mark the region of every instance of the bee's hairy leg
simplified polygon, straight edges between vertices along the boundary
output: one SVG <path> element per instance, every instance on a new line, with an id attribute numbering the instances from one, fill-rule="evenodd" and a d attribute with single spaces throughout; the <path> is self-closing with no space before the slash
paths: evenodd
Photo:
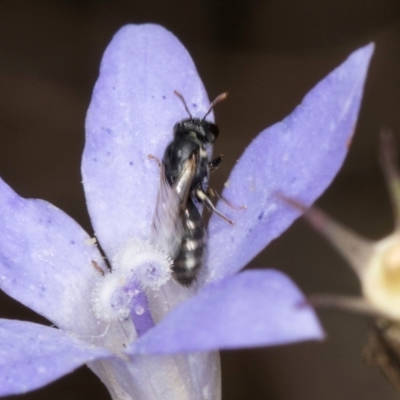
<path id="1" fill-rule="evenodd" d="M 161 163 L 160 159 L 159 159 L 155 156 L 151 154 L 148 154 L 148 158 L 149 160 L 153 160 L 157 162 L 158 166 L 161 168 Z"/>
<path id="2" fill-rule="evenodd" d="M 197 189 L 196 192 L 196 197 L 202 202 L 213 212 L 223 219 L 231 225 L 234 225 L 234 221 L 231 220 L 215 208 L 215 207 L 211 200 L 205 192 L 201 189 Z"/>
<path id="3" fill-rule="evenodd" d="M 99 265 L 96 261 L 92 260 L 91 261 L 92 266 L 97 270 L 95 271 L 98 271 L 103 277 L 105 274 L 104 270 L 99 266 Z"/>
<path id="4" fill-rule="evenodd" d="M 215 197 L 221 200 L 228 206 L 234 210 L 237 211 L 246 209 L 248 208 L 244 205 L 240 206 L 236 206 L 234 205 L 216 191 L 216 190 L 209 187 L 207 190 L 207 195 L 210 197 Z"/>
<path id="5" fill-rule="evenodd" d="M 211 161 L 209 163 L 210 172 L 212 172 L 216 170 L 220 165 L 223 160 L 224 155 L 222 154 L 221 154 L 215 158 Z"/>

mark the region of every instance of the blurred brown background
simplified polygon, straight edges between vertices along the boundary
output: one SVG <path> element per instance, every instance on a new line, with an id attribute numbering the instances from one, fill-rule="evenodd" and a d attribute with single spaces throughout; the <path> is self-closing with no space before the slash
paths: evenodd
<path id="1" fill-rule="evenodd" d="M 0 174 L 20 195 L 46 199 L 64 210 L 91 232 L 80 181 L 80 158 L 83 146 L 84 120 L 103 50 L 117 29 L 125 23 L 157 22 L 164 25 L 178 36 L 192 54 L 211 97 L 225 90 L 230 92 L 229 101 L 215 111 L 222 132 L 215 151 L 226 154 L 226 161 L 214 178 L 216 187 L 226 180 L 229 170 L 248 142 L 263 128 L 281 119 L 290 112 L 312 86 L 356 48 L 371 41 L 377 44 L 369 75 L 356 136 L 346 163 L 336 180 L 319 202 L 320 206 L 345 223 L 368 237 L 377 238 L 389 233 L 393 226 L 390 205 L 377 160 L 378 133 L 382 125 L 390 126 L 400 136 L 400 2 L 393 0 L 280 0 L 133 0 L 129 1 L 83 0 L 1 0 L 0 5 Z M 362 317 L 322 309 L 320 315 L 328 336 L 327 342 L 299 344 L 286 347 L 222 352 L 224 400 L 297 399 L 351 400 L 394 399 L 398 397 L 378 371 L 362 366 L 361 355 L 369 321 Z M 359 294 L 357 280 L 344 261 L 302 221 L 298 222 L 253 262 L 252 266 L 270 266 L 282 269 L 292 277 L 306 293 L 321 292 Z M 25 395 L 23 399 L 109 399 L 108 394 L 94 375 L 84 367 L 76 372 L 41 390 Z M 39 317 L 2 295 L 0 317 L 40 321 Z"/>

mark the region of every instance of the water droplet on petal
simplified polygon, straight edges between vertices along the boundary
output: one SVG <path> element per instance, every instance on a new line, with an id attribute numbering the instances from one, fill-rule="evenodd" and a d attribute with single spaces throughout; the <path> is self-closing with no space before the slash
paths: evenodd
<path id="1" fill-rule="evenodd" d="M 138 315 L 142 315 L 144 312 L 144 308 L 141 306 L 136 306 L 134 309 L 135 313 Z"/>

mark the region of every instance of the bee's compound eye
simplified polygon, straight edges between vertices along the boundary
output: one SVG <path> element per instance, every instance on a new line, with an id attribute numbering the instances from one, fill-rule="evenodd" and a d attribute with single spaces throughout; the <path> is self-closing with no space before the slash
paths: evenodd
<path id="1" fill-rule="evenodd" d="M 213 136 L 214 136 L 213 140 L 210 141 L 213 141 L 218 137 L 219 133 L 219 129 L 217 125 L 212 123 L 210 123 L 209 128 L 209 133 L 210 131 Z"/>
<path id="2" fill-rule="evenodd" d="M 185 132 L 185 129 L 182 123 L 180 122 L 179 122 L 174 125 L 173 132 L 175 137 L 179 137 L 181 135 Z"/>

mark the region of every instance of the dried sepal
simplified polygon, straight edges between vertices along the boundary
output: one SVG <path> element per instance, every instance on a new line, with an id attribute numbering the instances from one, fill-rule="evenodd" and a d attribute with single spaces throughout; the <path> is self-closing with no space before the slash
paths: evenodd
<path id="1" fill-rule="evenodd" d="M 392 132 L 384 130 L 381 135 L 380 158 L 383 171 L 386 178 L 394 209 L 396 221 L 396 228 L 393 233 L 375 242 L 363 237 L 349 228 L 336 221 L 319 209 L 314 207 L 309 209 L 299 202 L 281 195 L 278 196 L 292 206 L 304 213 L 304 217 L 316 231 L 325 236 L 328 240 L 345 258 L 356 273 L 360 280 L 363 297 L 358 299 L 350 299 L 344 296 L 321 295 L 311 301 L 314 305 L 334 307 L 365 314 L 378 315 L 387 318 L 392 321 L 400 322 L 400 211 L 400 172 L 396 164 L 397 159 Z"/>
<path id="2" fill-rule="evenodd" d="M 400 230 L 400 171 L 398 167 L 398 155 L 396 149 L 393 133 L 390 129 L 386 128 L 381 130 L 380 139 L 380 161 L 381 167 L 387 182 L 394 213 L 396 230 Z"/>
<path id="3" fill-rule="evenodd" d="M 321 293 L 323 294 L 314 294 L 307 297 L 307 303 L 317 308 L 333 308 L 337 309 L 375 317 L 380 316 L 381 312 L 363 297 L 357 296 L 351 296 L 331 294 Z"/>
<path id="4" fill-rule="evenodd" d="M 308 208 L 296 200 L 290 199 L 280 194 L 279 197 L 296 209 L 300 210 L 305 218 L 316 231 L 326 237 L 328 240 L 349 262 L 354 271 L 362 281 L 366 267 L 373 257 L 374 251 L 374 242 L 361 236 L 357 233 L 346 227 L 333 219 L 324 212 L 316 207 Z"/>

